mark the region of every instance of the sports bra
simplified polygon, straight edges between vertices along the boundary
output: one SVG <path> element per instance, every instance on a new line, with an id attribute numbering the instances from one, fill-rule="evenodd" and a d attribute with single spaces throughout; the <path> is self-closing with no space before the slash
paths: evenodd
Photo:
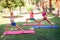
<path id="1" fill-rule="evenodd" d="M 14 20 L 14 18 L 10 18 L 10 20 Z"/>
<path id="2" fill-rule="evenodd" d="M 46 14 L 45 10 L 42 14 L 42 16 L 45 16 Z"/>
<path id="3" fill-rule="evenodd" d="M 34 18 L 34 13 L 32 12 L 30 12 L 30 18 Z"/>

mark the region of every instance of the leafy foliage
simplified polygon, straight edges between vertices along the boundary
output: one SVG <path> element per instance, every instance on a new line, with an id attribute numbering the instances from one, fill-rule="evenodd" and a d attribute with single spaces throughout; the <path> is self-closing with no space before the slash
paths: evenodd
<path id="1" fill-rule="evenodd" d="M 25 5 L 23 0 L 17 0 L 19 1 L 15 0 L 0 0 L 0 10 L 2 10 L 2 8 L 11 8 L 11 7 L 15 8 L 19 6 L 20 6 L 20 7 Z"/>
<path id="2" fill-rule="evenodd" d="M 31 6 L 28 6 L 25 8 L 29 11 L 33 9 L 33 5 L 29 5 Z"/>
<path id="3" fill-rule="evenodd" d="M 5 1 L 7 0 L 1 2 L 2 5 L 1 6 L 5 8 L 15 7 L 20 6 L 24 6 L 24 2 L 21 0 L 17 0 L 19 1 L 15 0 Z"/>
<path id="4" fill-rule="evenodd" d="M 41 0 L 34 0 L 36 4 Z"/>

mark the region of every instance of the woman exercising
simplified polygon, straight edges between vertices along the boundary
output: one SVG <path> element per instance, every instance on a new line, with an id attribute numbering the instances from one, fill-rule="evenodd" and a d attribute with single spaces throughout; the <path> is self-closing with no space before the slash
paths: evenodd
<path id="1" fill-rule="evenodd" d="M 26 24 L 28 24 L 28 20 L 32 20 L 38 23 L 38 25 L 40 25 L 42 24 L 38 21 L 34 19 L 34 14 L 32 9 L 30 12 L 30 18 L 26 19 Z"/>
<path id="2" fill-rule="evenodd" d="M 49 20 L 46 15 L 46 10 L 44 9 L 42 13 L 43 19 L 40 20 L 40 22 L 44 21 L 45 19 L 51 26 L 52 24 Z"/>
<path id="3" fill-rule="evenodd" d="M 16 24 L 16 22 L 14 22 L 14 18 L 15 18 L 13 15 L 13 13 L 11 13 L 10 20 L 11 23 L 6 25 L 6 31 L 8 31 L 8 26 L 13 26 L 17 28 L 22 30 L 23 32 L 24 30 Z"/>

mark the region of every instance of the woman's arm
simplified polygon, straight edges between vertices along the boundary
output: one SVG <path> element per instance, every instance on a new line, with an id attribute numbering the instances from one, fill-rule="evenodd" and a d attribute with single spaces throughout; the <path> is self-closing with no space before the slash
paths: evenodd
<path id="1" fill-rule="evenodd" d="M 10 18 L 12 16 L 1 16 L 4 18 Z M 22 17 L 24 16 L 13 16 L 15 18 Z"/>
<path id="2" fill-rule="evenodd" d="M 10 16 L 1 16 L 4 18 L 10 18 Z"/>

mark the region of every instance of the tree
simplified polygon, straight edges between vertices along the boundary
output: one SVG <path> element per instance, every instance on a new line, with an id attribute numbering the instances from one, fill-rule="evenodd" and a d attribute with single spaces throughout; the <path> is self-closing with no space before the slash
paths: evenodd
<path id="1" fill-rule="evenodd" d="M 21 7 L 24 6 L 24 2 L 25 1 L 21 0 L 19 2 L 20 14 L 21 12 Z"/>
<path id="2" fill-rule="evenodd" d="M 0 0 L 0 12 L 2 11 L 3 7 L 1 5 L 2 5 L 1 2 L 3 0 Z"/>
<path id="3" fill-rule="evenodd" d="M 2 5 L 0 5 L 4 8 L 9 8 L 10 10 L 10 14 L 13 13 L 13 7 L 15 7 L 15 5 L 13 1 L 9 0 L 6 0 L 1 2 Z"/>
<path id="4" fill-rule="evenodd" d="M 49 13 L 52 13 L 52 0 L 49 0 L 49 5 L 50 9 L 49 7 Z"/>
<path id="5" fill-rule="evenodd" d="M 15 7 L 18 6 L 19 6 L 20 12 L 21 14 L 21 7 L 24 6 L 24 0 L 19 0 L 17 1 L 15 0 Z"/>
<path id="6" fill-rule="evenodd" d="M 57 18 L 59 15 L 59 0 L 56 0 L 56 10 L 57 8 L 56 12 L 58 13 L 55 14 Z"/>
<path id="7" fill-rule="evenodd" d="M 21 0 L 19 2 L 20 14 L 21 12 L 21 7 L 24 6 L 24 2 L 25 1 Z"/>

